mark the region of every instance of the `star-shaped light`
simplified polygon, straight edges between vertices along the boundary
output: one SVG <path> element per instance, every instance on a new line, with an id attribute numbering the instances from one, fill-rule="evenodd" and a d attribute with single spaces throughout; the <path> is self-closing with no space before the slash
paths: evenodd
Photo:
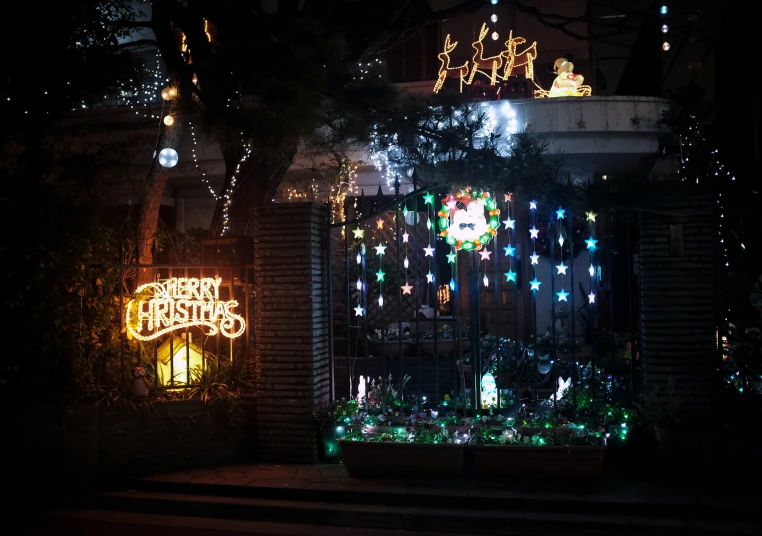
<path id="1" fill-rule="evenodd" d="M 505 202 L 511 202 L 512 200 L 512 193 L 505 193 L 504 196 Z"/>
<path id="2" fill-rule="evenodd" d="M 566 270 L 568 267 L 562 261 L 562 263 L 556 266 L 557 270 L 557 275 L 562 275 L 560 274 L 566 275 Z"/>
<path id="3" fill-rule="evenodd" d="M 486 248 L 479 251 L 480 259 L 481 260 L 490 260 L 491 256 L 491 251 L 488 251 Z"/>
<path id="4" fill-rule="evenodd" d="M 514 229 L 515 231 L 515 220 L 511 219 L 512 218 L 508 218 L 502 222 L 505 226 L 505 229 Z"/>
<path id="5" fill-rule="evenodd" d="M 516 282 L 516 277 L 517 275 L 515 271 L 509 270 L 508 272 L 504 273 L 504 274 L 506 278 L 506 282 L 512 282 L 510 281 Z"/>
<path id="6" fill-rule="evenodd" d="M 529 230 L 530 234 L 530 238 L 535 239 L 539 238 L 538 237 L 539 230 L 535 227 L 533 225 L 533 228 Z"/>
<path id="7" fill-rule="evenodd" d="M 588 271 L 591 278 L 592 277 L 595 275 L 595 269 L 593 265 L 591 264 Z"/>
<path id="8" fill-rule="evenodd" d="M 411 287 L 407 281 L 406 284 L 403 286 L 401 286 L 403 296 L 405 294 L 410 295 L 413 288 L 412 285 Z"/>
<path id="9" fill-rule="evenodd" d="M 361 228 L 357 228 L 352 231 L 355 239 L 362 239 L 364 235 L 364 230 Z"/>
<path id="10" fill-rule="evenodd" d="M 591 238 L 585 240 L 588 249 L 590 250 L 594 250 L 598 241 L 590 237 Z"/>
<path id="11" fill-rule="evenodd" d="M 597 214 L 593 212 L 586 212 L 586 217 L 588 221 L 595 222 Z"/>
<path id="12" fill-rule="evenodd" d="M 533 265 L 538 265 L 539 257 L 536 253 L 535 251 L 530 257 L 532 266 Z"/>
<path id="13" fill-rule="evenodd" d="M 430 193 L 428 193 L 424 195 L 424 203 L 433 205 L 434 199 L 434 195 Z"/>
<path id="14" fill-rule="evenodd" d="M 363 286 L 362 282 L 360 278 L 359 277 L 356 283 L 356 286 L 357 290 L 362 290 Z"/>
<path id="15" fill-rule="evenodd" d="M 434 273 L 433 275 L 430 271 L 426 274 L 427 282 L 428 283 L 433 283 L 434 279 Z"/>
<path id="16" fill-rule="evenodd" d="M 509 245 L 504 248 L 505 254 L 505 256 L 515 256 L 515 249 L 514 247 Z"/>
<path id="17" fill-rule="evenodd" d="M 448 263 L 452 263 L 453 264 L 455 263 L 456 255 L 455 253 L 450 253 L 448 254 L 447 255 L 447 259 Z"/>
<path id="18" fill-rule="evenodd" d="M 483 283 L 485 287 L 488 287 L 489 285 L 489 281 L 487 276 L 486 273 L 483 277 Z"/>
<path id="19" fill-rule="evenodd" d="M 384 299 L 382 295 L 380 295 L 378 299 L 378 303 L 379 307 L 383 307 L 384 301 Z"/>
<path id="20" fill-rule="evenodd" d="M 384 279 L 385 273 L 381 270 L 380 270 L 375 274 L 377 277 L 377 281 L 384 281 Z"/>
<path id="21" fill-rule="evenodd" d="M 530 290 L 539 290 L 541 283 L 535 278 L 534 280 L 530 281 Z"/>
<path id="22" fill-rule="evenodd" d="M 556 211 L 556 215 L 557 219 L 563 219 L 565 216 L 565 209 L 560 208 Z"/>
<path id="23" fill-rule="evenodd" d="M 425 252 L 425 256 L 434 256 L 435 248 L 433 248 L 429 243 L 428 247 L 423 248 Z"/>
<path id="24" fill-rule="evenodd" d="M 383 227 L 384 223 L 382 219 L 378 219 L 377 222 L 377 229 L 383 229 Z"/>
<path id="25" fill-rule="evenodd" d="M 563 245 L 565 241 L 563 235 L 559 235 L 558 241 L 560 246 L 563 247 Z"/>
<path id="26" fill-rule="evenodd" d="M 445 204 L 448 210 L 451 211 L 455 209 L 457 204 L 457 201 L 454 199 L 448 200 Z"/>
<path id="27" fill-rule="evenodd" d="M 561 289 L 561 291 L 556 293 L 559 302 L 562 301 L 567 301 L 567 296 L 570 294 Z"/>
<path id="28" fill-rule="evenodd" d="M 594 304 L 595 302 L 595 296 L 594 292 L 591 291 L 589 295 L 588 296 L 589 302 L 590 304 Z"/>
<path id="29" fill-rule="evenodd" d="M 402 236 L 402 241 L 403 243 L 407 243 L 409 238 L 409 233 L 405 232 Z"/>
<path id="30" fill-rule="evenodd" d="M 455 289 L 455 282 L 452 278 L 449 284 L 452 291 L 456 290 Z"/>
<path id="31" fill-rule="evenodd" d="M 382 244 L 377 245 L 375 248 L 378 255 L 384 255 L 385 252 L 386 251 L 384 250 L 388 248 Z"/>
<path id="32" fill-rule="evenodd" d="M 363 316 L 364 312 L 364 310 L 360 304 L 358 304 L 357 307 L 354 308 L 355 314 L 355 316 Z"/>
<path id="33" fill-rule="evenodd" d="M 403 262 L 403 265 L 406 270 L 409 266 L 409 261 L 407 256 L 406 256 Z"/>
<path id="34" fill-rule="evenodd" d="M 530 201 L 530 210 L 535 210 L 537 209 L 537 205 L 536 201 Z"/>

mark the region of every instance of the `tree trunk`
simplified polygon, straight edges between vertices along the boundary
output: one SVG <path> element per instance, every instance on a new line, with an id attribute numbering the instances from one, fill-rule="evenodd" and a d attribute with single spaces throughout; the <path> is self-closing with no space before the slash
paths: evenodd
<path id="1" fill-rule="evenodd" d="M 231 201 L 228 212 L 228 232 L 223 232 L 221 221 L 223 216 L 225 199 L 224 194 L 228 191 L 231 177 L 240 161 L 240 157 L 234 161 L 230 161 L 225 155 L 226 167 L 226 178 L 221 197 L 218 201 L 215 213 L 214 226 L 217 230 L 217 234 L 237 235 L 241 236 L 250 234 L 249 228 L 252 206 L 267 204 L 271 202 L 286 172 L 292 163 L 296 150 L 280 157 L 271 159 L 259 159 L 250 155 L 242 165 L 237 177 L 237 185 L 232 194 Z M 223 154 L 230 153 L 223 148 Z"/>
<path id="2" fill-rule="evenodd" d="M 178 149 L 184 126 L 184 120 L 178 112 L 178 99 L 174 99 L 169 108 L 169 114 L 173 116 L 174 122 L 172 126 L 168 127 L 161 123 L 160 132 L 155 149 L 154 157 L 147 177 L 144 184 L 144 190 L 137 233 L 138 263 L 142 265 L 148 265 L 154 262 L 153 251 L 158 228 L 161 200 L 169 178 L 170 168 L 166 168 L 160 165 L 158 160 L 159 152 L 165 148 Z M 153 280 L 153 269 L 138 269 L 138 286 Z"/>

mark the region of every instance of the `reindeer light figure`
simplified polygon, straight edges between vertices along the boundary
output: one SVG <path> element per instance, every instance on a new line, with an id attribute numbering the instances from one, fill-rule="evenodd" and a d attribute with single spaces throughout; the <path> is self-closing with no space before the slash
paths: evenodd
<path id="1" fill-rule="evenodd" d="M 533 42 L 532 45 L 520 52 L 517 51 L 518 46 L 526 43 L 526 39 L 522 37 L 513 37 L 512 30 L 509 35 L 509 39 L 505 43 L 507 49 L 500 54 L 506 58 L 503 79 L 506 80 L 511 76 L 515 76 L 518 74 L 524 74 L 526 79 L 530 80 L 534 80 L 534 69 L 533 64 L 537 57 L 537 41 Z M 516 72 L 517 68 L 523 72 Z"/>
<path id="2" fill-rule="evenodd" d="M 502 53 L 495 56 L 485 58 L 483 40 L 487 36 L 488 30 L 486 23 L 483 23 L 479 35 L 479 39 L 472 44 L 475 51 L 473 57 L 470 77 L 466 83 L 471 84 L 477 72 L 490 77 L 490 85 L 495 85 L 498 77 L 497 72 L 503 64 L 503 57 Z M 491 75 L 479 69 L 491 67 Z"/>
<path id="3" fill-rule="evenodd" d="M 463 65 L 454 67 L 450 67 L 450 58 L 449 54 L 455 49 L 458 43 L 457 41 L 451 44 L 450 39 L 449 33 L 445 38 L 444 51 L 438 54 L 441 64 L 438 75 L 438 79 L 433 90 L 435 94 L 439 92 L 448 76 L 453 77 L 460 76 L 460 90 L 462 93 L 464 78 L 469 74 L 469 65 L 468 61 Z"/>

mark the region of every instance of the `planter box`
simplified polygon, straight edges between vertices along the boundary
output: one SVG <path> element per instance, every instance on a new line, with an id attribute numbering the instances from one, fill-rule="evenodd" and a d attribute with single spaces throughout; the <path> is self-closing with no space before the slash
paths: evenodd
<path id="1" fill-rule="evenodd" d="M 565 477 L 571 476 L 590 477 L 601 476 L 606 446 L 574 446 L 570 447 L 552 446 L 543 447 L 484 445 L 470 445 L 469 448 L 473 455 L 475 475 L 482 479 L 521 475 Z"/>
<path id="2" fill-rule="evenodd" d="M 465 450 L 465 444 L 426 444 L 350 441 L 340 440 L 344 464 L 351 475 L 361 477 L 380 477 L 433 478 L 442 479 L 459 477 L 462 473 Z"/>
<path id="3" fill-rule="evenodd" d="M 453 339 L 441 339 L 436 341 L 436 353 L 434 340 L 424 339 L 418 341 L 418 348 L 422 356 L 432 358 L 437 356 L 442 357 L 447 357 L 455 353 L 457 346 L 457 341 Z M 470 341 L 466 339 L 461 341 L 463 353 L 470 349 Z"/>
<path id="4" fill-rule="evenodd" d="M 400 349 L 400 344 L 398 340 L 388 340 L 386 341 L 368 340 L 368 348 L 369 354 L 379 357 L 384 356 L 388 358 L 397 358 L 401 356 L 404 357 L 409 354 L 411 349 L 414 345 L 414 341 L 407 340 L 403 340 Z"/>
<path id="5" fill-rule="evenodd" d="M 366 426 L 364 431 L 369 434 L 373 434 L 392 433 L 398 429 L 406 429 L 408 425 L 388 426 L 377 425 L 375 426 Z M 451 434 L 456 432 L 459 434 L 470 433 L 471 425 L 461 425 L 459 426 L 446 426 L 446 428 Z"/>

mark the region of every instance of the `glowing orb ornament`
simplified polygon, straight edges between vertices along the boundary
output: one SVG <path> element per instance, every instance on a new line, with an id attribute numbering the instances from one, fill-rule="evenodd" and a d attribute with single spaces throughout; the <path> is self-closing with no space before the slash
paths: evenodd
<path id="1" fill-rule="evenodd" d="M 481 250 L 483 246 L 489 243 L 496 234 L 500 223 L 499 218 L 500 212 L 495 201 L 488 192 L 467 187 L 449 195 L 443 199 L 442 209 L 438 212 L 440 233 L 445 239 L 447 243 L 459 250 Z"/>
<path id="2" fill-rule="evenodd" d="M 490 19 L 493 23 L 496 23 L 498 20 L 498 16 L 495 14 L 493 14 Z"/>
<path id="3" fill-rule="evenodd" d="M 159 156 L 159 162 L 163 167 L 172 168 L 177 164 L 179 159 L 178 154 L 174 149 L 170 148 L 165 148 L 160 151 Z"/>
<path id="4" fill-rule="evenodd" d="M 493 32 L 491 37 L 492 37 L 493 40 L 497 40 L 499 39 L 499 35 L 497 31 Z"/>
<path id="5" fill-rule="evenodd" d="M 670 50 L 671 46 L 669 42 L 665 41 L 662 45 L 662 49 L 666 52 Z"/>
<path id="6" fill-rule="evenodd" d="M 172 116 L 170 115 L 168 115 L 163 118 L 163 123 L 167 126 L 171 126 L 174 124 L 174 120 Z"/>
<path id="7" fill-rule="evenodd" d="M 173 99 L 177 96 L 177 92 L 176 88 L 169 86 L 163 89 L 161 93 L 161 97 L 166 101 L 169 101 Z"/>

